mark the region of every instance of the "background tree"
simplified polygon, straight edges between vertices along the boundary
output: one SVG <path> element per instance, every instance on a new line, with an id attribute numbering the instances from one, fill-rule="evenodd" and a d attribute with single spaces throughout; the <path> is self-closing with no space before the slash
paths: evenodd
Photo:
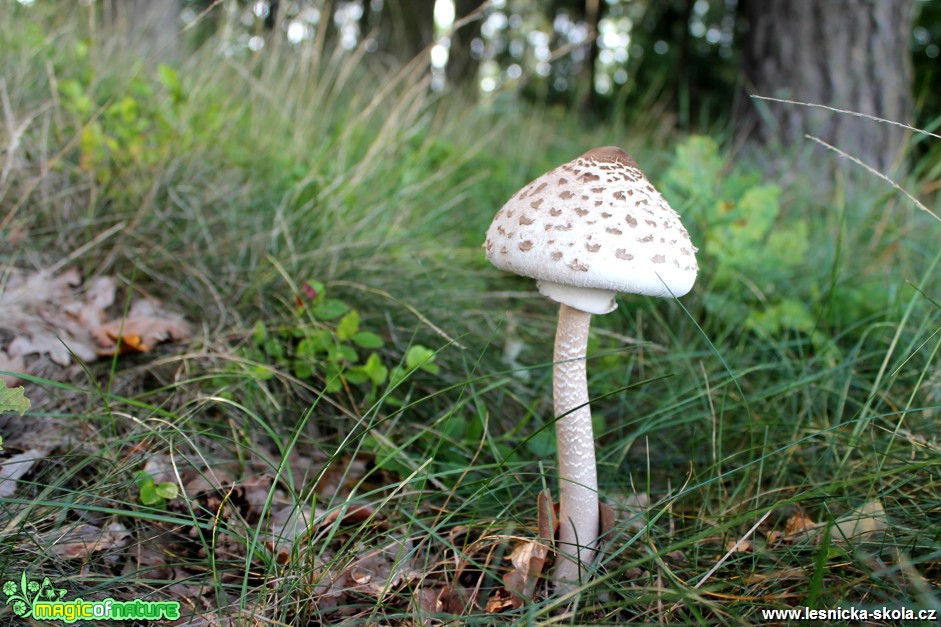
<path id="1" fill-rule="evenodd" d="M 404 65 L 423 52 L 434 41 L 434 0 L 384 0 L 378 22 L 378 50 L 390 55 Z"/>
<path id="2" fill-rule="evenodd" d="M 743 43 L 743 64 L 749 93 L 849 109 L 903 123 L 913 123 L 912 72 L 909 44 L 912 30 L 913 0 L 745 0 L 742 8 L 749 27 Z M 883 171 L 898 164 L 907 140 L 907 133 L 898 127 L 813 108 L 763 101 L 747 108 L 745 117 L 755 125 L 760 141 L 802 142 L 804 134 L 813 134 Z M 769 115 L 759 115 L 759 109 L 767 111 Z"/>
<path id="3" fill-rule="evenodd" d="M 736 5 L 735 1 L 711 2 L 695 2 L 691 0 L 662 0 L 637 7 L 631 13 L 636 25 L 631 31 L 632 49 L 628 90 L 633 95 L 628 103 L 629 108 L 650 106 L 652 99 L 656 98 L 659 106 L 667 106 L 675 112 L 678 127 L 692 129 L 698 121 L 723 117 L 733 99 L 741 73 L 737 47 L 740 26 L 736 19 Z"/>
<path id="4" fill-rule="evenodd" d="M 509 93 L 537 102 L 549 102 L 588 113 L 597 120 L 651 109 L 673 115 L 677 126 L 694 132 L 728 122 L 734 113 L 744 114 L 740 121 L 763 141 L 800 142 L 804 133 L 814 133 L 882 168 L 896 160 L 907 139 L 897 128 L 794 106 L 746 102 L 744 108 L 731 105 L 742 92 L 775 95 L 851 109 L 930 127 L 940 100 L 933 86 L 941 37 L 940 3 L 909 0 L 585 0 L 511 0 L 482 4 L 482 0 L 451 0 L 456 21 L 480 9 L 481 16 L 452 33 L 447 68 L 436 67 L 441 84 L 464 85 L 469 96 Z M 257 45 L 259 34 L 270 33 L 269 44 L 298 45 L 302 39 L 316 39 L 330 51 L 339 40 L 348 50 L 365 41 L 366 51 L 387 65 L 401 65 L 428 51 L 433 42 L 451 27 L 434 21 L 436 0 L 300 0 L 292 3 L 273 0 L 182 0 L 186 12 L 201 19 L 185 32 L 191 45 L 220 27 L 232 30 L 230 53 Z M 99 6 L 124 5 L 123 12 L 137 16 L 152 10 L 166 18 L 179 1 L 112 0 Z M 913 120 L 913 101 L 917 95 L 921 118 Z M 129 23 L 146 24 L 152 20 L 133 17 Z M 913 24 L 913 6 L 917 6 L 918 24 Z M 909 67 L 910 53 L 915 56 L 914 71 Z M 156 29 L 173 35 L 177 30 Z"/>
<path id="5" fill-rule="evenodd" d="M 473 19 L 452 32 L 450 39 L 449 55 L 447 69 L 447 80 L 452 85 L 475 85 L 478 73 L 478 60 L 475 56 L 473 48 L 474 40 L 480 40 L 481 30 L 481 19 Z M 455 0 L 455 19 L 459 22 L 481 9 L 482 0 Z"/>
<path id="6" fill-rule="evenodd" d="M 581 63 L 576 65 L 578 76 L 575 81 L 576 87 L 576 104 L 581 111 L 595 112 L 599 106 L 598 99 L 598 93 L 595 87 L 598 56 L 598 47 L 599 25 L 604 13 L 605 4 L 599 0 L 555 0 L 553 4 L 553 11 L 566 10 L 573 14 L 575 22 L 584 22 L 588 29 L 588 38 L 585 46 L 584 59 Z"/>

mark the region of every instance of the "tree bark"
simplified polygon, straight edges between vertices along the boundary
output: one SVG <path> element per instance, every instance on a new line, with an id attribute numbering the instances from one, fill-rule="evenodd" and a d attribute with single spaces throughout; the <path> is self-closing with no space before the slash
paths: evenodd
<path id="1" fill-rule="evenodd" d="M 780 98 L 850 110 L 908 124 L 913 122 L 912 72 L 909 44 L 913 15 L 913 0 L 745 0 L 743 8 L 749 27 L 743 46 L 743 62 L 750 94 Z M 752 101 L 745 113 L 757 127 L 758 138 L 766 143 L 777 141 L 786 144 L 806 141 L 804 134 L 814 135 L 885 173 L 901 162 L 909 134 L 899 127 L 817 108 L 765 101 Z"/>
<path id="2" fill-rule="evenodd" d="M 459 88 L 464 85 L 475 85 L 478 72 L 478 60 L 472 57 L 471 44 L 474 39 L 480 37 L 481 27 L 481 19 L 476 19 L 451 32 L 448 63 L 446 71 L 448 83 Z M 458 22 L 477 10 L 483 4 L 483 0 L 455 0 L 455 21 Z"/>
<path id="3" fill-rule="evenodd" d="M 584 18 L 588 24 L 590 29 L 589 49 L 582 73 L 584 78 L 582 79 L 579 109 L 584 112 L 595 113 L 598 109 L 598 93 L 595 86 L 596 81 L 597 63 L 599 50 L 598 45 L 598 38 L 600 34 L 600 25 L 606 4 L 600 0 L 585 0 L 584 7 Z"/>
<path id="4" fill-rule="evenodd" d="M 423 52 L 434 41 L 434 0 L 385 0 L 380 18 L 378 41 L 379 50 L 391 56 L 404 65 Z"/>

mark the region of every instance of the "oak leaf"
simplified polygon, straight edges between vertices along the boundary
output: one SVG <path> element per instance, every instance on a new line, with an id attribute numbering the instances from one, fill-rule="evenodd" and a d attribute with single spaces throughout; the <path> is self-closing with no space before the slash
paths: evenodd
<path id="1" fill-rule="evenodd" d="M 164 310 L 159 302 L 152 299 L 142 299 L 132 305 L 126 317 L 120 317 L 104 323 L 92 331 L 95 338 L 99 344 L 98 354 L 102 356 L 112 355 L 117 351 L 122 353 L 131 352 L 145 352 L 162 342 L 186 339 L 190 334 L 190 327 L 180 315 Z"/>
<path id="2" fill-rule="evenodd" d="M 0 350 L 0 370 L 14 372 L 23 372 L 25 368 L 25 363 L 22 356 L 11 356 L 5 351 Z M 20 379 L 12 375 L 0 375 L 0 381 L 4 381 L 7 385 L 12 387 L 19 383 Z"/>
<path id="3" fill-rule="evenodd" d="M 123 524 L 115 522 L 110 524 L 103 529 L 91 524 L 79 524 L 69 529 L 63 534 L 53 538 L 51 544 L 47 548 L 51 553 L 66 559 L 80 559 L 85 558 L 93 553 L 108 550 L 114 548 L 123 548 L 128 542 L 131 534 Z"/>
<path id="4" fill-rule="evenodd" d="M 41 272 L 10 271 L 0 290 L 0 329 L 13 338 L 4 346 L 0 344 L 0 370 L 26 371 L 35 367 L 35 361 L 27 361 L 23 358 L 31 355 L 46 356 L 55 364 L 65 367 L 70 365 L 74 357 L 87 362 L 116 353 L 145 352 L 160 342 L 184 339 L 190 335 L 189 326 L 180 315 L 167 311 L 156 300 L 145 298 L 132 301 L 125 316 L 113 311 L 116 300 L 116 282 L 111 276 L 95 277 L 82 286 L 79 272 L 73 268 L 53 277 Z"/>
<path id="5" fill-rule="evenodd" d="M 0 498 L 8 498 L 13 496 L 16 490 L 18 481 L 30 471 L 35 463 L 45 458 L 49 453 L 48 449 L 32 448 L 12 456 L 4 460 L 0 466 Z"/>
<path id="6" fill-rule="evenodd" d="M 31 406 L 30 400 L 25 395 L 25 391 L 23 387 L 8 387 L 4 384 L 0 383 L 0 414 L 7 412 L 20 414 L 22 416 Z"/>

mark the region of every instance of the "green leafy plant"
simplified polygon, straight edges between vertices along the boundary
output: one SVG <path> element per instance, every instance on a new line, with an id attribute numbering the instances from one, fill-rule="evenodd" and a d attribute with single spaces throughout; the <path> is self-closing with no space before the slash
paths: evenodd
<path id="1" fill-rule="evenodd" d="M 781 217 L 780 189 L 777 185 L 762 183 L 758 174 L 748 171 L 724 174 L 724 163 L 715 140 L 708 137 L 692 137 L 678 147 L 673 164 L 665 176 L 665 195 L 674 206 L 681 208 L 692 224 L 697 242 L 701 243 L 701 266 L 709 268 L 709 289 L 704 291 L 704 304 L 708 312 L 732 325 L 740 325 L 760 335 L 776 336 L 788 330 L 811 334 L 815 326 L 815 319 L 807 303 L 807 284 L 801 284 L 802 269 L 806 268 L 809 245 L 808 225 L 805 219 L 795 216 Z"/>
<path id="2" fill-rule="evenodd" d="M 435 363 L 435 352 L 421 344 L 417 344 L 412 346 L 406 351 L 403 364 L 395 367 L 390 376 L 390 380 L 394 385 L 399 383 L 416 370 L 422 370 L 432 374 L 436 374 L 440 371 L 440 367 Z"/>
<path id="3" fill-rule="evenodd" d="M 380 386 L 388 381 L 389 371 L 376 351 L 384 346 L 384 341 L 378 334 L 361 329 L 361 314 L 341 300 L 326 297 L 325 285 L 314 280 L 303 283 L 291 324 L 271 328 L 259 319 L 253 327 L 250 343 L 242 349 L 245 357 L 258 365 L 254 367 L 254 375 L 261 380 L 271 378 L 274 373 L 265 363 L 288 370 L 299 379 L 322 378 L 326 393 L 336 393 L 343 389 L 344 385 L 371 385 L 369 395 L 373 397 Z"/>
<path id="4" fill-rule="evenodd" d="M 10 412 L 22 415 L 30 408 L 31 404 L 29 400 L 25 395 L 25 390 L 22 386 L 11 388 L 4 386 L 0 390 L 0 414 Z"/>
<path id="5" fill-rule="evenodd" d="M 324 284 L 316 281 L 306 281 L 301 284 L 289 322 L 281 325 L 270 325 L 260 320 L 255 323 L 249 341 L 239 349 L 254 378 L 260 381 L 272 379 L 278 370 L 286 370 L 299 379 L 319 381 L 325 394 L 348 393 L 358 389 L 367 403 L 375 402 L 381 395 L 382 403 L 394 407 L 402 407 L 406 393 L 395 390 L 416 373 L 438 374 L 441 370 L 435 350 L 418 343 L 410 345 L 397 362 L 387 366 L 388 355 L 381 353 L 386 343 L 379 335 L 363 328 L 362 314 L 344 301 L 330 297 Z M 416 446 L 425 451 L 437 450 L 436 460 L 459 466 L 467 461 L 466 449 L 475 449 L 480 431 L 462 419 L 452 418 L 439 428 L 435 426 L 416 433 L 409 450 Z M 408 473 L 410 467 L 397 461 L 402 452 L 398 446 L 370 433 L 364 440 L 364 447 L 376 455 L 377 465 L 393 472 Z"/>
<path id="6" fill-rule="evenodd" d="M 0 414 L 10 412 L 22 415 L 32 406 L 29 400 L 25 395 L 25 391 L 22 386 L 10 388 L 4 384 L 0 389 Z M 0 450 L 3 450 L 3 439 L 0 435 Z"/>
<path id="7" fill-rule="evenodd" d="M 249 343 L 242 346 L 240 352 L 250 365 L 252 377 L 260 381 L 271 379 L 277 369 L 286 370 L 301 380 L 320 379 L 325 393 L 337 393 L 352 386 L 366 386 L 366 401 L 375 401 L 382 386 L 395 387 L 417 370 L 436 375 L 440 369 L 433 350 L 420 344 L 409 346 L 400 363 L 390 368 L 386 365 L 380 352 L 386 342 L 376 333 L 362 328 L 362 315 L 342 300 L 328 297 L 325 285 L 315 281 L 304 281 L 289 324 L 270 325 L 260 320 L 253 325 Z M 397 399 L 387 395 L 386 402 L 397 404 Z"/>
<path id="8" fill-rule="evenodd" d="M 143 505 L 159 507 L 163 506 L 168 501 L 175 499 L 179 494 L 179 489 L 176 483 L 166 482 L 156 483 L 153 476 L 144 471 L 140 471 L 134 474 L 134 479 L 139 491 L 138 499 Z"/>
<path id="9" fill-rule="evenodd" d="M 176 131 L 180 108 L 186 103 L 186 94 L 181 80 L 175 69 L 167 65 L 159 65 L 156 77 L 146 76 L 135 78 L 127 85 L 99 85 L 91 83 L 92 73 L 62 80 L 58 86 L 64 109 L 73 115 L 79 130 L 80 167 L 93 175 L 100 183 L 107 183 L 118 177 L 127 176 L 130 183 L 135 172 L 147 169 L 165 160 L 171 151 L 183 149 L 180 143 L 189 136 Z M 163 92 L 168 97 L 160 98 L 158 92 Z"/>

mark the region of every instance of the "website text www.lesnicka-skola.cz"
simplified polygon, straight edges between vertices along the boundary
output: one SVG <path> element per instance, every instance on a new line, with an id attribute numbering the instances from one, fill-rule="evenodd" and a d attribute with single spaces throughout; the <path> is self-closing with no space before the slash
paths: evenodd
<path id="1" fill-rule="evenodd" d="M 888 608 L 890 607 L 872 608 L 841 607 L 826 609 L 813 609 L 805 606 L 787 609 L 761 609 L 763 619 L 770 621 L 809 620 L 834 621 L 861 621 L 878 620 L 901 621 L 899 620 L 934 622 L 938 621 L 939 615 L 938 611 L 934 609 L 913 609 L 904 607 Z"/>

